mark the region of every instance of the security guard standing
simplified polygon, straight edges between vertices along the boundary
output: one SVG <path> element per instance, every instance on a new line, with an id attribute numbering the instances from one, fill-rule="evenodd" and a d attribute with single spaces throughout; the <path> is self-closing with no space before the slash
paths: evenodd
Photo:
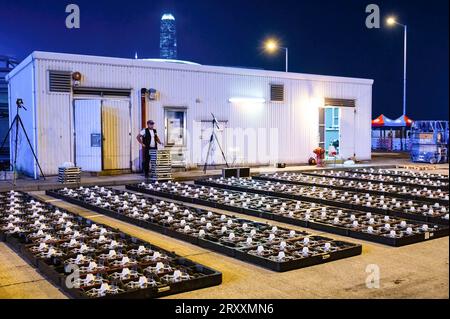
<path id="1" fill-rule="evenodd" d="M 154 150 L 157 149 L 157 144 L 162 145 L 160 140 L 154 127 L 154 121 L 151 120 L 147 121 L 147 128 L 140 131 L 136 138 L 138 142 L 142 145 L 143 153 L 143 170 L 146 178 L 150 177 L 149 176 L 150 152 L 150 150 Z"/>

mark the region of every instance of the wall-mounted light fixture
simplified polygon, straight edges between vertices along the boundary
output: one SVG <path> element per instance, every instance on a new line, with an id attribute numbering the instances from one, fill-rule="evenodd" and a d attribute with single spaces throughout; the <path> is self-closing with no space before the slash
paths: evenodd
<path id="1" fill-rule="evenodd" d="M 79 72 L 73 72 L 72 74 L 73 86 L 80 86 L 82 79 L 82 74 Z"/>
<path id="2" fill-rule="evenodd" d="M 157 90 L 153 88 L 149 88 L 148 90 L 149 100 L 154 101 L 158 100 L 158 92 Z"/>

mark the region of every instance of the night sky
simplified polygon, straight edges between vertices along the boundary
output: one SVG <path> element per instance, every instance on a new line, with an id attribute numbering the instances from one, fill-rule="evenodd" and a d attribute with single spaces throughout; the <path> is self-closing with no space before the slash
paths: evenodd
<path id="1" fill-rule="evenodd" d="M 139 57 L 159 57 L 159 24 L 161 15 L 166 11 L 174 14 L 177 21 L 178 43 L 178 58 L 210 65 L 235 66 L 276 70 L 284 70 L 284 55 L 268 56 L 261 49 L 261 43 L 268 36 L 278 36 L 290 50 L 290 71 L 295 72 L 370 78 L 375 80 L 373 95 L 373 117 L 382 113 L 394 119 L 402 114 L 403 41 L 403 27 L 387 28 L 383 22 L 381 29 L 367 29 L 365 25 L 365 7 L 371 3 L 379 4 L 383 18 L 392 13 L 403 23 L 408 25 L 409 32 L 408 59 L 408 115 L 414 119 L 448 119 L 449 93 L 449 0 L 392 0 L 388 1 L 374 0 L 196 0 L 177 1 L 129 0 L 124 1 L 92 0 L 48 0 L 42 1 L 0 0 L 0 55 L 12 55 L 21 60 L 35 50 L 133 58 L 137 50 Z M 71 3 L 79 4 L 81 11 L 81 28 L 68 30 L 65 26 L 65 6 Z"/>

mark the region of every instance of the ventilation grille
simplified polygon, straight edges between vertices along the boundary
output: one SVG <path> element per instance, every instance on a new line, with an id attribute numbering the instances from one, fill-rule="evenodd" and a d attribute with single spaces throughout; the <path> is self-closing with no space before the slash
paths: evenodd
<path id="1" fill-rule="evenodd" d="M 325 106 L 344 107 L 355 107 L 355 100 L 347 99 L 341 99 L 329 98 L 325 98 Z"/>
<path id="2" fill-rule="evenodd" d="M 75 87 L 72 92 L 76 95 L 102 96 L 124 97 L 129 97 L 131 93 L 131 89 L 125 89 L 103 88 L 99 88 L 79 87 Z"/>
<path id="3" fill-rule="evenodd" d="M 69 71 L 54 71 L 50 70 L 49 73 L 49 91 L 52 92 L 70 93 L 71 91 L 71 72 Z"/>
<path id="4" fill-rule="evenodd" d="M 284 85 L 282 84 L 271 84 L 270 87 L 270 100 L 273 102 L 283 102 L 284 100 Z"/>

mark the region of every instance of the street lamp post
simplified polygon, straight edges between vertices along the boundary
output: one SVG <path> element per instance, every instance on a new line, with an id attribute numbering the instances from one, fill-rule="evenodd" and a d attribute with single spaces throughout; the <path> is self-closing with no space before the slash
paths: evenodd
<path id="1" fill-rule="evenodd" d="M 285 52 L 285 71 L 288 72 L 288 48 L 279 46 L 278 42 L 277 41 L 273 39 L 268 39 L 265 44 L 265 48 L 268 52 L 272 53 L 278 50 L 284 50 Z"/>
<path id="2" fill-rule="evenodd" d="M 403 115 L 406 115 L 406 94 L 407 76 L 407 25 L 404 25 L 404 89 L 403 94 L 404 98 L 403 105 Z"/>
<path id="3" fill-rule="evenodd" d="M 402 24 L 398 22 L 397 21 L 394 17 L 391 17 L 387 19 L 387 24 L 391 26 L 396 25 L 402 26 L 404 29 L 404 67 L 403 86 L 403 115 L 406 115 L 406 98 L 407 74 L 407 25 Z"/>
<path id="4" fill-rule="evenodd" d="M 281 48 L 285 50 L 285 71 L 288 72 L 288 49 L 287 47 L 285 48 Z"/>

